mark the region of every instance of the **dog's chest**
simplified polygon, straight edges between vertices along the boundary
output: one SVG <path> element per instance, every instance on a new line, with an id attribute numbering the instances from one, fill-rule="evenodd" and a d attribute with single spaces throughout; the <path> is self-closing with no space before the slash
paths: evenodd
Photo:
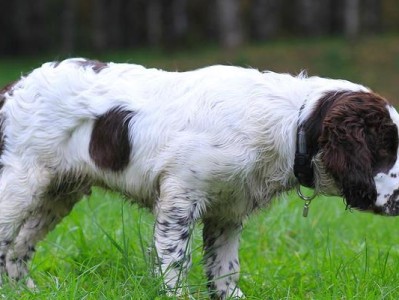
<path id="1" fill-rule="evenodd" d="M 257 209 L 267 205 L 275 194 L 272 190 L 268 190 L 265 184 L 257 186 L 249 186 L 244 183 L 236 183 L 236 184 L 222 187 L 224 188 L 215 189 L 209 193 L 207 214 L 216 217 L 223 219 L 235 219 L 239 220 L 244 218 Z"/>

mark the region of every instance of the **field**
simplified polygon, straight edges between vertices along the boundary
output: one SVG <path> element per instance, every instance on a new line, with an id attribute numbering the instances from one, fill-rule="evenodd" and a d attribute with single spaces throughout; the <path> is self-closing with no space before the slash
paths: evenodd
<path id="1" fill-rule="evenodd" d="M 240 286 L 249 299 L 399 299 L 399 218 L 390 218 L 346 210 L 342 199 L 322 197 L 315 199 L 311 205 L 308 218 L 302 218 L 303 203 L 293 191 L 281 199 L 276 199 L 270 210 L 259 212 L 247 221 L 243 234 L 240 252 L 242 272 Z M 20 284 L 10 283 L 2 286 L 0 293 L 4 299 L 167 299 L 162 293 L 160 280 L 154 276 L 151 269 L 152 258 L 148 250 L 152 244 L 153 218 L 150 213 L 125 202 L 116 194 L 95 188 L 91 197 L 80 202 L 73 211 L 37 248 L 36 254 L 31 264 L 31 274 L 38 287 L 38 291 L 29 291 Z M 215 63 L 220 63 L 249 66 L 283 72 L 297 73 L 305 68 L 310 75 L 347 79 L 364 83 L 399 106 L 399 49 L 398 36 L 383 36 L 363 40 L 351 45 L 340 39 L 314 40 L 277 41 L 269 44 L 251 45 L 231 53 L 225 53 L 213 47 L 167 54 L 151 50 L 142 50 L 94 56 L 99 59 L 124 62 L 128 61 L 171 70 L 185 70 Z M 201 224 L 197 225 L 194 236 L 193 246 L 194 264 L 187 283 L 187 299 L 207 299 L 206 282 L 201 263 Z M 23 72 L 27 72 L 44 61 L 59 59 L 58 57 L 41 57 L 37 58 L 0 58 L 0 86 L 16 78 Z"/>

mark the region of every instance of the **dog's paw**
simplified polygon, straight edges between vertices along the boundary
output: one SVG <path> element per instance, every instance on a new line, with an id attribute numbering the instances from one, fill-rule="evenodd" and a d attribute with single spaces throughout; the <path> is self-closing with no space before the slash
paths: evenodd
<path id="1" fill-rule="evenodd" d="M 231 289 L 215 292 L 213 293 L 212 298 L 213 299 L 221 300 L 230 299 L 244 299 L 246 298 L 243 292 L 237 287 L 233 289 Z"/>
<path id="2" fill-rule="evenodd" d="M 26 283 L 25 283 L 28 289 L 32 291 L 38 291 L 38 289 L 35 283 L 32 278 L 28 277 L 26 280 Z"/>
<path id="3" fill-rule="evenodd" d="M 242 292 L 238 287 L 234 289 L 233 293 L 230 294 L 229 298 L 232 299 L 244 299 L 246 298 L 243 292 Z"/>

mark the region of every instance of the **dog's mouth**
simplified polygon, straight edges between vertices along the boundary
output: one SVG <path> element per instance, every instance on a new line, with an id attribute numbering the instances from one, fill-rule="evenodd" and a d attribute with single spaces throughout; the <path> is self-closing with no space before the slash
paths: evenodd
<path id="1" fill-rule="evenodd" d="M 378 215 L 387 216 L 398 216 L 399 214 L 399 189 L 396 189 L 392 195 L 386 195 L 383 203 L 377 199 L 378 200 L 374 202 L 376 203 L 371 204 L 367 207 L 365 206 L 361 207 L 350 205 L 347 206 L 347 208 L 363 212 L 366 212 Z"/>
<path id="2" fill-rule="evenodd" d="M 386 216 L 398 216 L 399 214 L 399 203 L 397 202 L 393 205 L 392 205 L 388 203 L 385 205 L 381 207 L 375 206 L 372 211 L 374 214 Z"/>

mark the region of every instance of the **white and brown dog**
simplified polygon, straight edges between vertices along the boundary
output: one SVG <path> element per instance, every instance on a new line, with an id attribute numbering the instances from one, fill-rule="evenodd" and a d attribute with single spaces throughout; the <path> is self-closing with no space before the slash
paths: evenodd
<path id="1" fill-rule="evenodd" d="M 25 278 L 29 287 L 34 283 L 27 276 L 27 262 L 31 257 L 38 242 L 68 214 L 76 202 L 95 185 L 115 190 L 153 211 L 156 217 L 154 243 L 167 289 L 179 292 L 179 279 L 190 266 L 190 234 L 195 221 L 203 221 L 204 261 L 211 294 L 216 298 L 243 297 L 237 283 L 239 270 L 238 249 L 243 220 L 255 210 L 266 206 L 272 198 L 300 184 L 314 188 L 317 193 L 341 195 L 350 207 L 385 215 L 399 215 L 398 113 L 387 101 L 363 86 L 346 81 L 266 72 L 230 66 L 213 66 L 189 72 L 167 72 L 130 64 L 103 63 L 82 59 L 70 59 L 56 63 L 47 63 L 0 91 L 1 113 L 0 168 L 0 272 L 16 280 Z"/>

